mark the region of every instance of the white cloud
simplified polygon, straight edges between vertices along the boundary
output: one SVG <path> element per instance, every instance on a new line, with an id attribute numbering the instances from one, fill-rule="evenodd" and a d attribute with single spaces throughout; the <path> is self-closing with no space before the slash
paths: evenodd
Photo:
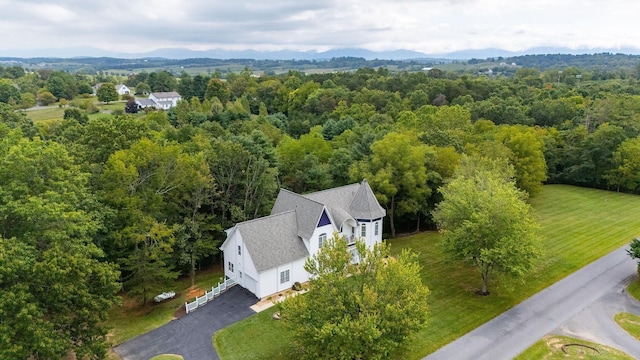
<path id="1" fill-rule="evenodd" d="M 533 0 L 526 2 L 510 0 L 344 0 L 319 1 L 315 0 L 212 0 L 113 0 L 100 2 L 73 0 L 0 0 L 0 32 L 5 35 L 0 43 L 0 51 L 10 49 L 38 49 L 89 46 L 115 51 L 139 52 L 168 47 L 183 47 L 200 50 L 219 48 L 228 49 L 291 50 L 322 50 L 345 47 L 361 47 L 376 50 L 408 49 L 431 53 L 440 53 L 464 49 L 499 48 L 507 50 L 522 50 L 536 46 L 588 47 L 595 48 L 640 47 L 640 29 L 635 18 L 640 11 L 640 2 L 625 0 L 600 1 L 596 0 Z"/>

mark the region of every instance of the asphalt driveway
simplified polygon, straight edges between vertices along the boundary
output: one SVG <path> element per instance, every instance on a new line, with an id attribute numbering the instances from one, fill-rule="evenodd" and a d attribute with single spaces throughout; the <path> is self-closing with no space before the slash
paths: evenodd
<path id="1" fill-rule="evenodd" d="M 617 313 L 626 312 L 636 314 L 640 314 L 640 302 L 627 293 L 626 289 L 630 281 L 626 281 L 619 284 L 610 292 L 596 301 L 551 332 L 554 334 L 558 334 L 586 340 L 600 344 L 609 346 L 625 352 L 635 358 L 640 359 L 640 342 L 628 333 L 615 322 L 614 317 Z"/>
<path id="2" fill-rule="evenodd" d="M 124 360 L 147 360 L 154 356 L 161 354 L 179 354 L 186 360 L 219 359 L 212 345 L 212 337 L 214 332 L 256 313 L 249 308 L 259 300 L 240 286 L 234 286 L 223 294 L 192 313 L 124 343 L 114 347 L 114 351 L 120 355 Z"/>
<path id="3" fill-rule="evenodd" d="M 615 298 L 615 292 L 620 294 L 626 283 L 637 274 L 637 263 L 626 254 L 627 247 L 623 247 L 597 260 L 538 293 L 516 306 L 425 358 L 427 360 L 439 360 L 464 359 L 483 360 L 512 359 L 548 333 L 561 333 L 577 335 L 578 330 L 602 335 L 612 328 L 607 325 L 600 331 L 596 330 L 604 323 L 598 319 L 604 315 L 601 306 Z M 619 337 L 616 345 L 632 354 L 640 354 L 640 343 L 632 339 Z M 596 337 L 600 341 L 607 343 L 606 338 Z M 589 317 L 598 314 L 596 320 Z M 617 311 L 615 305 L 611 311 Z M 595 311 L 584 311 L 590 308 Z M 588 325 L 594 328 L 589 330 Z M 615 337 L 617 333 L 610 334 Z"/>

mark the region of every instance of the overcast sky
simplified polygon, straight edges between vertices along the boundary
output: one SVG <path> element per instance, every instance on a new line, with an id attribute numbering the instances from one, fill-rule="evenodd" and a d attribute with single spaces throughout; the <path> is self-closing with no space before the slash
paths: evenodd
<path id="1" fill-rule="evenodd" d="M 116 52 L 139 53 L 161 48 L 188 48 L 194 50 L 224 49 L 231 50 L 253 49 L 258 50 L 309 50 L 324 51 L 337 48 L 364 48 L 376 51 L 406 49 L 431 54 L 444 53 L 466 49 L 498 48 L 515 52 L 541 46 L 577 48 L 640 48 L 640 1 L 631 0 L 395 0 L 57 0 L 0 0 L 0 55 L 11 56 L 2 50 L 60 48 L 89 46 Z"/>

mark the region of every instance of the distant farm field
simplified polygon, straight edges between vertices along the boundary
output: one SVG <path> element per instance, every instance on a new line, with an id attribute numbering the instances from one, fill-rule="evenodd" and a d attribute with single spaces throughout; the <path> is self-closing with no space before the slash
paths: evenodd
<path id="1" fill-rule="evenodd" d="M 409 247 L 420 254 L 423 282 L 429 286 L 431 294 L 426 300 L 430 306 L 430 322 L 427 328 L 414 336 L 393 357 L 397 359 L 419 359 L 466 333 L 583 266 L 624 245 L 640 233 L 640 217 L 636 214 L 640 206 L 640 196 L 561 185 L 547 185 L 541 194 L 530 201 L 540 226 L 541 243 L 544 253 L 534 270 L 521 281 L 497 280 L 490 286 L 491 296 L 481 297 L 474 294 L 481 284 L 478 273 L 460 262 L 448 260 L 441 246 L 442 238 L 438 233 L 430 232 L 389 240 L 395 253 Z M 252 359 L 287 359 L 287 349 L 291 351 L 289 338 L 283 335 L 282 325 L 259 315 L 257 320 L 252 317 L 217 333 L 215 339 L 221 359 L 236 359 L 235 354 L 252 354 Z M 247 332 L 252 336 L 243 336 Z"/>

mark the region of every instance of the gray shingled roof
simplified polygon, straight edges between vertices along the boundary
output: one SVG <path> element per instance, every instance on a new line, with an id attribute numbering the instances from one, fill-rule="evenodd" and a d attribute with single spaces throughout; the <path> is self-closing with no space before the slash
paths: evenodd
<path id="1" fill-rule="evenodd" d="M 380 206 L 367 182 L 363 180 L 361 184 L 353 184 L 303 195 L 297 194 L 281 188 L 270 216 L 236 224 L 236 230 L 240 232 L 258 272 L 264 271 L 308 256 L 308 251 L 301 238 L 310 239 L 319 221 L 325 207 L 336 225 L 340 226 L 348 219 L 370 220 L 382 218 L 386 215 L 385 210 Z"/>
<path id="2" fill-rule="evenodd" d="M 160 100 L 161 99 L 166 98 L 170 98 L 181 97 L 181 95 L 179 93 L 175 92 L 152 92 L 153 96 Z"/>
<path id="3" fill-rule="evenodd" d="M 288 263 L 302 258 L 306 258 L 309 254 L 304 244 L 296 232 L 297 227 L 296 211 L 290 211 L 236 224 L 236 230 L 240 232 L 250 256 L 258 272 L 264 271 L 280 265 Z"/>
<path id="4" fill-rule="evenodd" d="M 287 211 L 295 210 L 297 222 L 297 233 L 301 238 L 309 239 L 313 234 L 322 214 L 323 204 L 304 197 L 285 189 L 281 189 L 272 210 L 271 215 Z"/>
<path id="5" fill-rule="evenodd" d="M 365 178 L 361 184 L 359 189 L 353 198 L 349 207 L 349 211 L 352 216 L 357 219 L 376 219 L 384 217 L 386 213 L 385 209 L 381 207 L 368 183 Z"/>
<path id="6" fill-rule="evenodd" d="M 136 98 L 135 101 L 142 107 L 154 107 L 158 105 L 152 100 L 144 98 Z"/>
<path id="7" fill-rule="evenodd" d="M 386 215 L 386 211 L 379 204 L 367 181 L 363 180 L 361 184 L 353 184 L 303 195 L 302 196 L 324 204 L 332 211 L 332 216 L 339 226 L 345 220 L 342 212 L 334 211 L 338 209 L 344 210 L 350 216 L 355 219 L 366 219 L 371 220 L 381 218 Z"/>

